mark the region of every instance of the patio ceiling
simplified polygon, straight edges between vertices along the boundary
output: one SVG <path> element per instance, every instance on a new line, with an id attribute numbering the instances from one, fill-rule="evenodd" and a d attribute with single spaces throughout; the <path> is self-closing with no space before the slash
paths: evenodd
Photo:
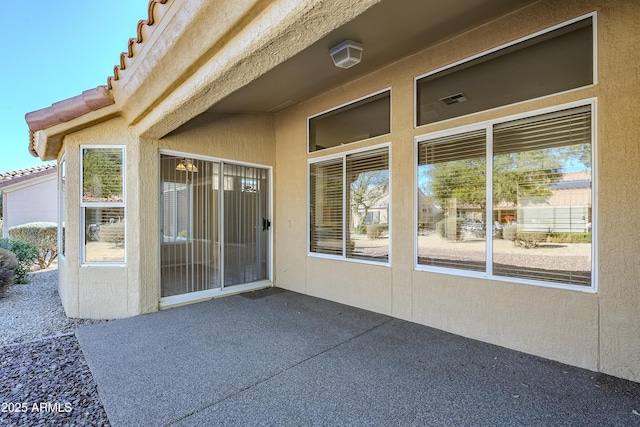
<path id="1" fill-rule="evenodd" d="M 296 55 L 212 106 L 209 111 L 219 113 L 264 112 L 275 112 L 317 95 L 382 67 L 410 54 L 450 38 L 535 2 L 531 0 L 384 0 L 345 25 L 335 30 Z M 362 63 L 348 69 L 341 69 L 334 66 L 328 52 L 330 48 L 345 39 L 351 39 L 362 43 L 364 47 Z"/>

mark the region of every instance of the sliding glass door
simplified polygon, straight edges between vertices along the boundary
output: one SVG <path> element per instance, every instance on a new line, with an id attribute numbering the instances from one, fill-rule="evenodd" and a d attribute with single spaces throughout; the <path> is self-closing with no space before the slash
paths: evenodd
<path id="1" fill-rule="evenodd" d="M 161 298 L 196 292 L 221 290 L 227 287 L 262 281 L 269 279 L 269 237 L 270 219 L 268 213 L 269 193 L 268 170 L 256 167 L 163 154 L 161 154 L 161 165 L 160 241 L 161 247 Z"/>

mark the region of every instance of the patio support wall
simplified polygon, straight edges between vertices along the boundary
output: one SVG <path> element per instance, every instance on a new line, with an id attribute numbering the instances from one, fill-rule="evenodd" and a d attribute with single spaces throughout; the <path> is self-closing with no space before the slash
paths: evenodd
<path id="1" fill-rule="evenodd" d="M 640 381 L 640 315 L 640 272 L 637 261 L 640 217 L 632 213 L 640 210 L 640 195 L 632 184 L 639 180 L 640 151 L 637 145 L 640 54 L 637 49 L 640 33 L 628 30 L 640 23 L 640 7 L 629 1 L 543 1 L 409 57 L 334 90 L 281 112 L 276 116 L 277 164 L 275 175 L 278 217 L 276 221 L 277 286 L 371 310 L 574 365 Z M 598 263 L 598 293 L 589 293 L 418 271 L 414 271 L 414 169 L 414 136 L 595 97 L 598 101 L 597 122 L 598 156 L 596 160 L 599 232 L 597 237 Z M 413 129 L 413 81 L 415 77 L 503 44 L 594 11 L 597 15 L 598 80 L 597 85 Z M 392 215 L 391 267 L 315 258 L 306 256 L 307 213 L 306 198 L 307 160 L 316 156 L 383 143 L 391 141 Z M 392 90 L 392 134 L 313 154 L 307 154 L 306 118 L 388 87 Z"/>

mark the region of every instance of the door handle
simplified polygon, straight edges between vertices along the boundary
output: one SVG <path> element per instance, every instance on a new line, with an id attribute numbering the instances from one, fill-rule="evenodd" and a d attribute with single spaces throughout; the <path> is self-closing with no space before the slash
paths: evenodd
<path id="1" fill-rule="evenodd" d="M 262 226 L 262 231 L 265 231 L 269 229 L 271 225 L 271 221 L 263 217 Z"/>

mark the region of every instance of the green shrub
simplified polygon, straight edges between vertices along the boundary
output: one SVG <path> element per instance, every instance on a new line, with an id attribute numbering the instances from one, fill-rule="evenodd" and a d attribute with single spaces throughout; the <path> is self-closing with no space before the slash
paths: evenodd
<path id="1" fill-rule="evenodd" d="M 39 252 L 37 248 L 30 243 L 14 239 L 2 238 L 0 241 L 0 248 L 11 251 L 16 257 L 18 261 L 18 265 L 15 270 L 14 277 L 14 283 L 27 283 L 27 276 L 34 262 L 37 258 Z"/>
<path id="2" fill-rule="evenodd" d="M 515 234 L 513 239 L 514 245 L 523 247 L 527 249 L 536 248 L 538 247 L 540 243 L 546 240 L 547 236 L 546 234 L 530 232 L 519 232 Z"/>
<path id="3" fill-rule="evenodd" d="M 15 255 L 11 251 L 4 249 L 0 248 L 0 289 L 7 285 L 11 284 L 14 276 L 15 271 L 18 266 L 18 261 Z"/>
<path id="4" fill-rule="evenodd" d="M 550 234 L 547 240 L 550 243 L 591 243 L 591 233 L 570 233 L 567 232 L 563 233 L 554 233 Z"/>
<path id="5" fill-rule="evenodd" d="M 386 224 L 371 224 L 373 225 L 368 225 L 366 226 L 366 230 L 367 238 L 372 239 L 377 239 L 382 237 L 384 233 L 388 232 L 388 225 Z"/>
<path id="6" fill-rule="evenodd" d="M 30 243 L 35 246 L 38 250 L 37 260 L 40 268 L 47 268 L 57 258 L 58 252 L 58 244 L 57 239 L 58 233 L 57 224 L 52 222 L 33 222 L 12 227 L 7 231 L 11 239 L 19 240 Z"/>

